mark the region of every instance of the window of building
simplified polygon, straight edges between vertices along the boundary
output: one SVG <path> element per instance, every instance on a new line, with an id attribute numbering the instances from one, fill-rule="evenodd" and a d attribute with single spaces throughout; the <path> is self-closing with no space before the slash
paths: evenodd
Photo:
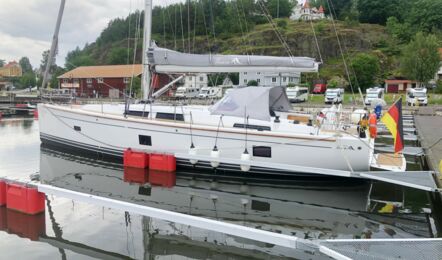
<path id="1" fill-rule="evenodd" d="M 201 76 L 202 77 L 199 77 L 200 82 L 203 82 L 204 80 L 205 79 Z"/>
<path id="2" fill-rule="evenodd" d="M 261 73 L 262 72 L 257 72 L 257 75 L 260 75 Z"/>
<path id="3" fill-rule="evenodd" d="M 92 84 L 92 78 L 87 78 L 89 79 L 86 79 L 87 84 Z"/>
<path id="4" fill-rule="evenodd" d="M 104 82 L 103 78 L 98 78 L 97 81 L 99 83 L 103 83 Z"/>
<path id="5" fill-rule="evenodd" d="M 247 72 L 244 72 L 244 75 L 247 75 Z"/>
<path id="6" fill-rule="evenodd" d="M 78 84 L 79 83 L 79 79 L 74 79 L 73 82 L 74 83 Z"/>
<path id="7" fill-rule="evenodd" d="M 260 83 L 261 82 L 260 79 L 257 79 L 257 82 Z"/>
<path id="8" fill-rule="evenodd" d="M 276 83 L 277 80 L 276 77 L 272 77 L 272 82 L 275 83 Z"/>
<path id="9" fill-rule="evenodd" d="M 287 77 L 283 77 L 283 82 L 286 82 L 287 81 Z"/>
<path id="10" fill-rule="evenodd" d="M 130 78 L 126 77 L 126 79 L 125 77 L 123 81 L 125 84 L 129 84 L 130 82 Z"/>
<path id="11" fill-rule="evenodd" d="M 244 84 L 247 84 L 247 79 L 244 79 Z"/>
<path id="12" fill-rule="evenodd" d="M 68 83 L 69 82 L 68 79 L 63 79 L 63 83 Z"/>
<path id="13" fill-rule="evenodd" d="M 191 81 L 192 80 L 192 76 L 189 76 L 189 80 Z"/>

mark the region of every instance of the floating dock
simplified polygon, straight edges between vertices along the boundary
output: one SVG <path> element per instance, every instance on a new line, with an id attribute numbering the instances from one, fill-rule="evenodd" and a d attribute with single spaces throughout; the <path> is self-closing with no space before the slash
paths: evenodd
<path id="1" fill-rule="evenodd" d="M 435 107 L 421 107 L 417 112 L 415 119 L 415 123 L 418 134 L 418 139 L 425 153 L 427 163 L 429 168 L 433 171 L 437 172 L 439 179 L 442 179 L 441 171 L 442 151 L 442 117 L 436 116 L 437 108 Z"/>

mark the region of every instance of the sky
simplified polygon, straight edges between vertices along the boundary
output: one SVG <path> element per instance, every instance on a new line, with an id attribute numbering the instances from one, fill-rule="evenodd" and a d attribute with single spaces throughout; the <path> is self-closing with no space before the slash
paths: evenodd
<path id="1" fill-rule="evenodd" d="M 34 68 L 40 65 L 43 51 L 50 49 L 57 16 L 60 4 L 60 0 L 27 0 L 23 1 L 13 0 L 0 0 L 0 58 L 7 62 L 13 60 L 18 61 L 21 57 L 25 56 L 29 58 Z M 140 9 L 144 8 L 144 0 L 66 0 L 65 8 L 59 36 L 59 51 L 55 62 L 60 66 L 64 66 L 65 58 L 66 54 L 78 46 L 81 48 L 87 43 L 94 42 L 101 32 L 106 26 L 110 20 L 120 17 L 125 17 L 136 9 Z M 166 5 L 181 1 L 179 0 L 153 0 L 153 5 Z"/>

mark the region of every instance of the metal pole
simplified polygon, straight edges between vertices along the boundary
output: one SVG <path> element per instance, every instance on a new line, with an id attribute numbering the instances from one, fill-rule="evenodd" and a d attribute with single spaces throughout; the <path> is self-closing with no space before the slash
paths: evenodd
<path id="1" fill-rule="evenodd" d="M 148 50 L 151 45 L 151 40 L 152 18 L 152 0 L 145 0 L 144 19 L 144 28 L 143 43 L 142 58 L 143 68 L 142 85 L 143 99 L 146 100 L 148 99 L 150 90 L 150 70 L 148 62 L 147 53 Z"/>
<path id="2" fill-rule="evenodd" d="M 50 51 L 49 55 L 44 74 L 41 88 L 43 89 L 45 88 L 48 81 L 49 70 L 53 64 L 52 63 L 55 57 L 55 52 L 58 46 L 58 36 L 61 22 L 65 5 L 65 0 L 61 0 L 59 11 L 58 15 L 55 29 L 53 37 Z"/>

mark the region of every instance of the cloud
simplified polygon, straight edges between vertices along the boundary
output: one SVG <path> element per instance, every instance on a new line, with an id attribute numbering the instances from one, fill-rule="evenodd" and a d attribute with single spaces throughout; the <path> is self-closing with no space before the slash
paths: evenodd
<path id="1" fill-rule="evenodd" d="M 29 57 L 32 64 L 35 67 L 39 66 L 42 52 L 50 48 L 50 46 L 60 4 L 60 0 L 30 0 L 22 1 L 0 0 L 0 46 L 0 59 L 11 60 L 18 60 L 24 56 Z M 106 27 L 110 20 L 119 17 L 126 17 L 130 12 L 144 7 L 144 0 L 67 0 L 64 12 L 59 38 L 59 53 L 57 57 L 57 65 L 64 65 L 64 61 L 66 54 L 77 46 L 83 47 L 86 43 L 94 42 L 102 30 Z M 154 0 L 154 5 L 165 5 L 181 1 L 179 0 Z"/>

